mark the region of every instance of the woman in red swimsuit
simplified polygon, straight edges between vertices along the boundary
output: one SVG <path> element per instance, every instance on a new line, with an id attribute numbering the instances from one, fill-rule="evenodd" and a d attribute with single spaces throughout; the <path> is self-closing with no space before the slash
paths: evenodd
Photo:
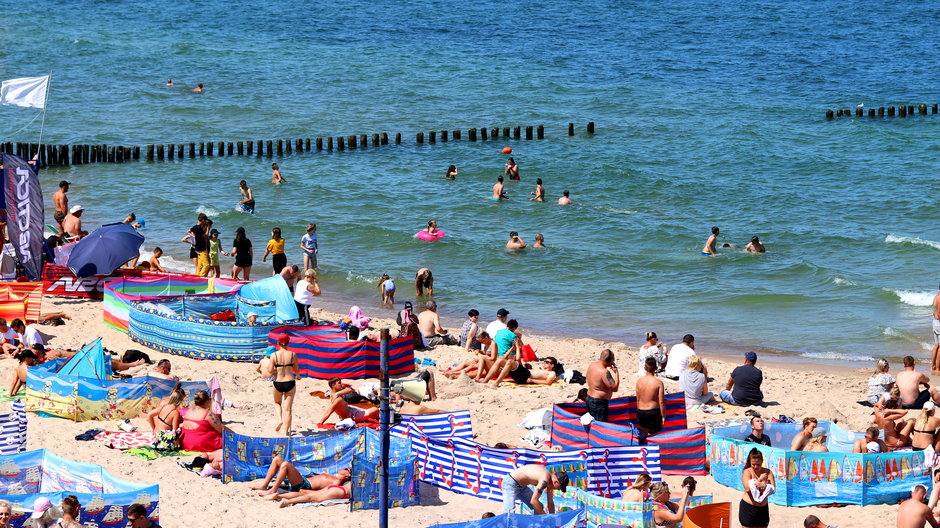
<path id="1" fill-rule="evenodd" d="M 220 418 L 211 411 L 211 400 L 207 391 L 198 391 L 194 397 L 194 407 L 187 412 L 181 425 L 181 441 L 182 449 L 189 451 L 210 453 L 222 449 L 222 432 L 224 428 Z"/>

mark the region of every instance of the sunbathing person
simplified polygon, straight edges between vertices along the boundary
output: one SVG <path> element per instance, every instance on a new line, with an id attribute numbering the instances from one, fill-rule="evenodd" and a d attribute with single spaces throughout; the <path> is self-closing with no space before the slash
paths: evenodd
<path id="1" fill-rule="evenodd" d="M 425 415 L 445 413 L 448 411 L 434 409 L 427 407 L 419 402 L 414 401 L 397 393 L 393 393 L 390 398 L 391 402 L 396 407 L 397 413 L 405 415 Z"/>
<path id="2" fill-rule="evenodd" d="M 816 427 L 812 433 L 812 439 L 806 444 L 805 451 L 810 452 L 829 452 L 827 445 L 826 447 L 827 433 L 823 427 Z"/>
<path id="3" fill-rule="evenodd" d="M 818 419 L 811 417 L 807 417 L 802 421 L 803 429 L 795 435 L 791 443 L 790 451 L 800 451 L 804 450 L 806 446 L 812 438 L 812 434 L 818 424 Z"/>
<path id="4" fill-rule="evenodd" d="M 476 381 L 481 381 L 483 377 L 492 367 L 498 356 L 498 349 L 494 340 L 484 331 L 479 334 L 476 339 L 483 347 L 482 351 L 477 351 L 474 357 L 470 359 L 458 366 L 449 368 L 441 371 L 442 375 L 451 379 L 458 379 L 462 373 L 465 373 Z"/>
<path id="5" fill-rule="evenodd" d="M 182 421 L 182 417 L 179 410 L 180 406 L 185 399 L 185 393 L 182 389 L 180 383 L 177 383 L 166 402 L 148 413 L 148 421 L 153 432 L 166 431 L 175 431 L 179 429 Z"/>
<path id="6" fill-rule="evenodd" d="M 331 392 L 331 402 L 322 418 L 316 423 L 321 424 L 325 424 L 330 417 L 334 412 L 342 420 L 350 418 L 357 423 L 364 422 L 371 418 L 377 418 L 379 409 L 375 407 L 368 409 L 364 409 L 350 405 L 344 398 L 345 395 L 355 393 L 352 387 L 342 384 L 341 378 L 332 378 L 328 382 Z"/>
<path id="7" fill-rule="evenodd" d="M 303 490 L 318 490 L 326 488 L 332 485 L 341 485 L 350 479 L 351 473 L 349 468 L 342 469 L 334 476 L 326 473 L 308 476 L 301 475 L 292 463 L 285 460 L 280 456 L 275 456 L 264 479 L 259 479 L 260 483 L 252 485 L 250 489 L 261 491 L 257 494 L 267 500 L 275 500 L 279 489 L 283 488 L 290 492 L 297 492 Z"/>
<path id="8" fill-rule="evenodd" d="M 350 498 L 351 488 L 351 482 L 347 481 L 341 485 L 331 485 L 324 489 L 316 490 L 304 490 L 296 492 L 290 492 L 276 495 L 274 500 L 281 499 L 279 507 L 284 508 L 295 504 L 308 503 L 319 503 L 331 500 L 341 500 Z"/>
<path id="9" fill-rule="evenodd" d="M 187 451 L 203 452 L 209 454 L 222 449 L 222 433 L 224 427 L 219 416 L 212 412 L 210 395 L 205 391 L 201 390 L 195 394 L 193 399 L 195 406 L 189 409 L 180 426 L 181 431 L 180 442 L 183 449 Z M 205 456 L 211 460 L 212 456 Z"/>
<path id="10" fill-rule="evenodd" d="M 939 435 L 940 427 L 940 419 L 934 416 L 935 405 L 932 401 L 928 401 L 924 405 L 917 418 L 907 421 L 912 424 L 911 429 L 911 446 L 914 451 L 922 451 L 929 446 L 936 446 Z"/>
<path id="11" fill-rule="evenodd" d="M 878 427 L 884 431 L 884 440 L 888 447 L 892 450 L 904 447 L 907 445 L 910 439 L 909 435 L 913 427 L 913 421 L 906 425 L 902 424 L 901 421 L 908 412 L 903 409 L 897 408 L 898 404 L 897 400 L 890 399 L 882 403 L 877 404 L 874 409 L 874 422 Z"/>
<path id="12" fill-rule="evenodd" d="M 35 366 L 36 355 L 30 350 L 23 350 L 16 353 L 14 358 L 20 361 L 18 366 L 17 366 L 9 389 L 8 396 L 15 396 L 19 390 L 25 386 L 27 379 L 27 371 L 28 367 Z"/>
<path id="13" fill-rule="evenodd" d="M 879 438 L 880 434 L 880 430 L 874 426 L 867 429 L 864 437 L 856 440 L 853 446 L 853 453 L 880 453 L 887 452 L 888 448 L 885 442 Z M 877 450 L 873 449 L 872 442 L 877 446 Z"/>

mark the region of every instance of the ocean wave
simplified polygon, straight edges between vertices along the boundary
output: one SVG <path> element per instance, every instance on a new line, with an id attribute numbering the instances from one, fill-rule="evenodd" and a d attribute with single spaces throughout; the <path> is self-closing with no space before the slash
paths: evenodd
<path id="1" fill-rule="evenodd" d="M 940 250 L 940 242 L 922 239 L 915 237 L 898 236 L 889 233 L 885 238 L 885 243 L 907 244 L 922 245 L 928 246 Z"/>
<path id="2" fill-rule="evenodd" d="M 222 211 L 219 211 L 211 207 L 203 205 L 201 205 L 196 208 L 196 214 L 202 213 L 209 217 L 216 217 L 222 213 Z"/>
<path id="3" fill-rule="evenodd" d="M 196 269 L 191 260 L 177 260 L 165 253 L 160 258 L 160 265 L 169 271 L 191 274 L 195 274 Z M 153 253 L 152 249 L 141 248 L 140 253 L 139 263 L 146 262 L 152 257 Z"/>
<path id="4" fill-rule="evenodd" d="M 897 297 L 902 303 L 914 306 L 931 306 L 932 304 L 935 293 L 930 291 L 920 291 L 888 289 L 886 289 L 884 290 L 891 293 Z"/>
<path id="5" fill-rule="evenodd" d="M 798 355 L 802 357 L 819 360 L 857 361 L 874 361 L 875 358 L 868 356 L 861 356 L 847 353 L 831 352 L 805 352 Z"/>
<path id="6" fill-rule="evenodd" d="M 859 284 L 855 282 L 838 276 L 832 279 L 833 284 L 839 285 L 850 286 L 857 286 Z"/>
<path id="7" fill-rule="evenodd" d="M 891 327 L 884 327 L 882 330 L 882 335 L 886 337 L 899 339 L 917 345 L 924 350 L 931 350 L 933 345 L 928 342 L 922 341 L 916 336 L 907 332 Z"/>

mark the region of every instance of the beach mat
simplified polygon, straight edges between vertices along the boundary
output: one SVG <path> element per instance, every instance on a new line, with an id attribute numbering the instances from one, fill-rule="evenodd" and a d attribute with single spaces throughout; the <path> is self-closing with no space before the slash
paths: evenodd
<path id="1" fill-rule="evenodd" d="M 18 391 L 16 395 L 12 396 L 8 396 L 8 389 L 0 389 L 0 402 L 9 402 L 17 399 L 25 395 L 25 384 L 20 391 Z"/>
<path id="2" fill-rule="evenodd" d="M 164 457 L 197 456 L 202 453 L 188 451 L 180 449 L 170 451 L 162 450 L 157 450 L 152 447 L 139 447 L 125 450 L 122 452 L 146 460 L 153 460 Z"/>
<path id="3" fill-rule="evenodd" d="M 311 507 L 328 506 L 342 504 L 348 504 L 350 499 L 332 499 L 325 501 L 317 503 L 306 503 L 298 504 L 295 506 L 304 507 Z"/>

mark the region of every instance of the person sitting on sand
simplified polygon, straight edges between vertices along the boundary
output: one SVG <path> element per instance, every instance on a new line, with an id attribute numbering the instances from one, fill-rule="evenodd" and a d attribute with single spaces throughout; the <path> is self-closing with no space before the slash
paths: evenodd
<path id="1" fill-rule="evenodd" d="M 148 421 L 153 432 L 166 431 L 177 431 L 180 427 L 182 420 L 182 416 L 180 412 L 180 406 L 185 400 L 186 396 L 179 383 L 177 383 L 166 402 L 148 413 Z"/>
<path id="2" fill-rule="evenodd" d="M 896 382 L 901 394 L 901 405 L 902 409 L 918 409 L 922 408 L 924 403 L 930 399 L 930 381 L 929 377 L 915 369 L 915 359 L 911 356 L 905 356 L 903 359 L 904 370 L 898 373 Z M 922 391 L 920 388 L 921 384 L 925 387 Z"/>
<path id="3" fill-rule="evenodd" d="M 936 528 L 940 526 L 930 506 L 924 503 L 928 495 L 926 486 L 922 484 L 917 484 L 911 490 L 911 498 L 901 502 L 898 508 L 897 523 L 897 528 L 923 528 L 929 523 L 931 527 Z"/>
<path id="4" fill-rule="evenodd" d="M 483 351 L 477 351 L 475 356 L 462 364 L 442 370 L 441 374 L 450 379 L 458 379 L 463 372 L 475 381 L 480 382 L 484 376 L 489 370 L 498 357 L 498 349 L 495 343 L 486 332 L 481 332 L 477 337 L 477 339 L 483 347 Z"/>
<path id="5" fill-rule="evenodd" d="M 716 400 L 714 394 L 708 390 L 707 378 L 701 371 L 701 363 L 698 356 L 690 356 L 688 364 L 688 368 L 681 373 L 679 379 L 680 390 L 684 392 L 685 396 L 686 406 L 691 407 L 698 405 L 707 405 L 712 403 Z M 656 361 L 654 357 L 650 357 L 646 358 Z"/>
<path id="6" fill-rule="evenodd" d="M 78 499 L 75 495 L 68 495 L 61 500 L 60 505 L 60 510 L 63 516 L 53 528 L 85 528 L 85 526 L 77 521 L 80 515 L 81 505 Z"/>
<path id="7" fill-rule="evenodd" d="M 763 378 L 762 371 L 755 366 L 757 359 L 757 354 L 751 350 L 744 354 L 744 364 L 735 368 L 731 373 L 725 390 L 720 391 L 719 396 L 722 401 L 737 406 L 746 406 L 762 404 L 763 396 L 761 389 Z"/>
<path id="8" fill-rule="evenodd" d="M 876 367 L 874 373 L 868 380 L 868 386 L 867 401 L 872 405 L 877 404 L 884 394 L 889 392 L 891 388 L 895 386 L 896 382 L 893 376 L 889 372 L 891 367 L 885 358 L 879 358 L 876 362 Z"/>
<path id="9" fill-rule="evenodd" d="M 7 321 L 0 317 L 0 347 L 3 353 L 13 354 L 18 351 L 18 337 L 16 332 L 7 325 Z"/>
<path id="10" fill-rule="evenodd" d="M 222 450 L 222 433 L 225 428 L 219 416 L 212 412 L 211 405 L 212 401 L 207 391 L 199 390 L 193 397 L 194 407 L 189 408 L 180 426 L 181 432 L 180 442 L 183 449 L 189 451 L 211 453 Z"/>
<path id="11" fill-rule="evenodd" d="M 325 473 L 307 476 L 302 475 L 292 463 L 278 455 L 273 458 L 266 475 L 264 479 L 260 479 L 250 486 L 251 490 L 259 491 L 258 495 L 268 500 L 275 500 L 278 490 L 282 488 L 290 492 L 296 492 L 304 490 L 317 490 L 326 488 L 332 485 L 340 485 L 349 480 L 351 473 L 350 468 L 343 468 L 335 476 Z"/>
<path id="12" fill-rule="evenodd" d="M 74 205 L 69 211 L 62 223 L 63 228 L 68 235 L 71 241 L 77 240 L 88 235 L 87 231 L 82 230 L 82 223 L 81 219 L 84 209 L 82 205 Z"/>
<path id="13" fill-rule="evenodd" d="M 504 247 L 509 250 L 524 249 L 526 245 L 523 239 L 522 240 L 517 231 L 513 231 L 509 233 L 509 240 Z"/>
<path id="14" fill-rule="evenodd" d="M 425 302 L 426 309 L 418 315 L 418 324 L 419 330 L 423 335 L 428 346 L 449 345 L 457 344 L 457 340 L 446 331 L 441 325 L 439 316 L 437 313 L 437 303 L 432 300 Z"/>
<path id="15" fill-rule="evenodd" d="M 811 440 L 813 431 L 815 430 L 818 424 L 818 420 L 813 417 L 808 417 L 803 419 L 802 423 L 803 429 L 795 435 L 791 443 L 790 451 L 803 451 L 807 444 Z"/>
<path id="16" fill-rule="evenodd" d="M 479 312 L 474 309 L 468 310 L 468 318 L 461 327 L 459 334 L 459 344 L 464 350 L 468 352 L 481 350 L 481 344 L 477 337 L 480 330 L 478 322 L 479 318 Z"/>
<path id="17" fill-rule="evenodd" d="M 28 367 L 34 366 L 36 357 L 34 353 L 30 350 L 21 350 L 14 355 L 14 358 L 18 360 L 19 364 L 16 368 L 7 395 L 13 397 L 20 389 L 25 386 L 27 379 L 27 371 Z"/>
<path id="18" fill-rule="evenodd" d="M 853 453 L 872 453 L 870 452 L 882 453 L 888 451 L 888 446 L 884 441 L 880 439 L 880 431 L 878 427 L 873 426 L 866 429 L 864 437 L 856 440 L 853 445 Z M 873 443 L 876 445 L 874 449 L 869 445 Z"/>
<path id="19" fill-rule="evenodd" d="M 695 340 L 693 334 L 687 334 L 683 336 L 682 342 L 673 346 L 667 355 L 667 359 L 666 364 L 662 373 L 662 377 L 677 381 L 683 370 L 687 369 L 689 358 L 697 354 L 695 348 Z M 708 372 L 706 365 L 701 361 L 701 371 L 707 378 Z"/>
<path id="20" fill-rule="evenodd" d="M 621 500 L 627 502 L 645 502 L 648 497 L 650 488 L 652 483 L 652 477 L 647 473 L 641 473 L 629 488 L 623 492 Z"/>
<path id="21" fill-rule="evenodd" d="M 32 326 L 27 326 L 22 319 L 16 318 L 10 323 L 10 328 L 16 332 L 20 350 L 21 349 L 30 348 L 35 344 L 40 344 L 45 345 L 44 340 L 38 330 Z"/>
<path id="22" fill-rule="evenodd" d="M 924 405 L 916 419 L 908 420 L 908 422 L 914 424 L 911 428 L 911 446 L 914 451 L 922 451 L 930 446 L 940 447 L 940 436 L 937 435 L 940 430 L 940 418 L 935 417 L 934 413 L 936 405 L 931 401 L 927 401 Z"/>
<path id="23" fill-rule="evenodd" d="M 763 433 L 765 426 L 764 419 L 758 414 L 754 414 L 750 420 L 752 431 L 744 440 L 746 442 L 751 442 L 767 446 L 771 446 L 771 439 L 767 435 Z"/>
<path id="24" fill-rule="evenodd" d="M 752 253 L 764 253 L 766 250 L 763 244 L 762 244 L 757 236 L 753 236 L 749 244 L 745 248 L 747 252 Z"/>
<path id="25" fill-rule="evenodd" d="M 653 511 L 652 516 L 654 523 L 657 528 L 675 528 L 680 524 L 685 516 L 686 507 L 690 496 L 694 493 L 695 484 L 693 480 L 691 483 L 683 482 L 682 486 L 683 492 L 680 502 L 676 504 L 670 500 L 671 494 L 668 483 L 663 481 L 659 481 L 652 484 L 650 488 L 650 502 L 656 503 L 665 506 L 665 509 L 658 509 Z"/>
<path id="26" fill-rule="evenodd" d="M 907 446 L 910 440 L 910 433 L 913 427 L 913 422 L 903 423 L 903 419 L 906 415 L 908 411 L 898 408 L 898 400 L 889 398 L 883 402 L 879 402 L 874 408 L 874 422 L 880 429 L 884 431 L 884 439 L 889 449 L 893 450 Z M 891 390 L 894 392 L 897 388 Z"/>
<path id="27" fill-rule="evenodd" d="M 128 525 L 134 528 L 161 528 L 158 523 L 155 522 L 150 519 L 147 514 L 147 505 L 136 503 L 130 506 L 127 511 L 127 515 Z"/>
<path id="28" fill-rule="evenodd" d="M 816 427 L 813 431 L 811 440 L 806 445 L 804 451 L 811 452 L 829 452 L 829 451 L 826 445 L 827 437 L 827 433 L 825 429 L 821 427 Z"/>
<path id="29" fill-rule="evenodd" d="M 290 492 L 276 495 L 274 500 L 281 500 L 279 507 L 282 508 L 296 504 L 309 503 L 321 503 L 330 500 L 342 500 L 349 499 L 351 492 L 351 482 L 347 480 L 346 482 L 340 485 L 331 485 L 323 489 L 315 490 L 303 490 L 296 492 Z"/>
<path id="30" fill-rule="evenodd" d="M 371 418 L 377 418 L 379 409 L 376 406 L 369 409 L 364 409 L 348 404 L 343 396 L 354 391 L 351 387 L 343 386 L 341 378 L 333 378 L 328 381 L 328 385 L 331 391 L 331 402 L 322 417 L 317 423 L 320 424 L 325 424 L 332 414 L 336 413 L 340 420 L 351 419 L 357 423 L 365 422 Z"/>
<path id="31" fill-rule="evenodd" d="M 558 199 L 557 204 L 560 205 L 566 205 L 573 204 L 573 202 L 570 198 L 570 193 L 567 189 L 563 191 L 563 196 Z"/>
<path id="32" fill-rule="evenodd" d="M 179 378 L 171 373 L 172 366 L 170 360 L 166 359 L 162 359 L 157 362 L 155 367 L 148 375 L 155 377 L 172 381 L 179 381 Z"/>
<path id="33" fill-rule="evenodd" d="M 552 515 L 556 512 L 553 497 L 554 491 L 565 492 L 569 482 L 569 478 L 566 472 L 550 472 L 544 465 L 530 464 L 515 469 L 502 478 L 502 493 L 504 513 L 508 513 L 514 510 L 517 499 L 534 509 L 535 515 L 541 515 L 546 513 L 540 501 L 542 494 L 545 493 L 547 512 Z M 527 486 L 534 486 L 535 491 L 530 490 Z"/>
<path id="34" fill-rule="evenodd" d="M 159 247 L 155 247 L 153 251 L 152 255 L 148 262 L 150 267 L 150 271 L 167 273 L 166 269 L 162 267 L 159 260 L 163 255 L 163 250 Z"/>

